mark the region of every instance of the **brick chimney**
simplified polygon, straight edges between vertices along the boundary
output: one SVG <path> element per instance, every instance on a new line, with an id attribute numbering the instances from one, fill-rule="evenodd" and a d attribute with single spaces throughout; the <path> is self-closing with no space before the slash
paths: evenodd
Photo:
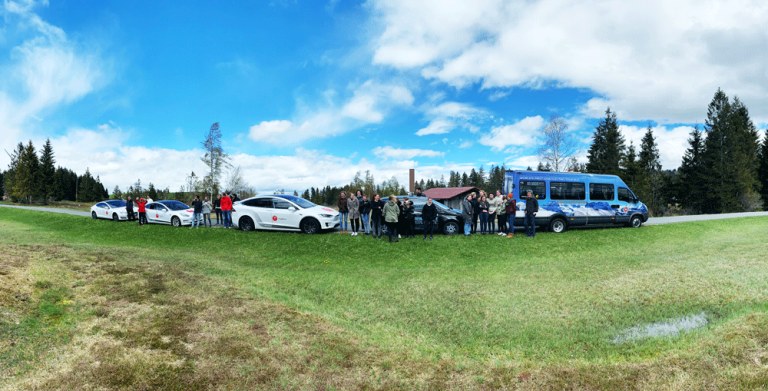
<path id="1" fill-rule="evenodd" d="M 415 192 L 415 170 L 413 169 L 409 169 L 409 191 L 411 194 Z"/>

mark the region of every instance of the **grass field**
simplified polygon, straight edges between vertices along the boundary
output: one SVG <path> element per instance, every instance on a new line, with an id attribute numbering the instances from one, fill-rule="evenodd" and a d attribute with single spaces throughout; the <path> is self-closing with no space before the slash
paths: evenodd
<path id="1" fill-rule="evenodd" d="M 31 204 L 14 203 L 9 200 L 0 200 L 0 204 L 20 206 L 34 207 L 51 208 L 56 208 L 73 210 L 77 211 L 90 212 L 90 208 L 97 202 L 86 203 L 84 202 L 62 201 L 53 201 L 46 205 L 36 204 L 29 205 Z"/>
<path id="2" fill-rule="evenodd" d="M 768 218 L 759 217 L 623 229 L 594 229 L 507 239 L 496 236 L 436 237 L 434 241 L 404 240 L 396 244 L 339 234 L 306 235 L 133 225 L 39 212 L 1 209 L 0 220 L 0 389 L 536 389 L 760 389 L 768 386 Z M 644 337 L 643 330 L 674 331 L 675 320 L 696 318 L 701 327 L 662 337 Z"/>

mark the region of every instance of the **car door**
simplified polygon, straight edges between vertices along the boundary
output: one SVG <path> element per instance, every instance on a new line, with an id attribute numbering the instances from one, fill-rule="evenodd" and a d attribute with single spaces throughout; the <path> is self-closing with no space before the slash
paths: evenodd
<path id="1" fill-rule="evenodd" d="M 100 218 L 107 218 L 107 219 L 111 218 L 109 214 L 109 208 L 107 204 L 102 202 L 103 203 L 99 203 L 95 206 L 98 208 L 97 212 L 97 216 Z"/>
<path id="2" fill-rule="evenodd" d="M 257 228 L 274 228 L 275 226 L 276 217 L 274 216 L 272 204 L 272 199 L 268 197 L 245 200 L 240 205 L 245 206 L 242 208 L 238 207 L 238 211 L 243 215 L 247 214 L 249 216 L 253 218 Z"/>
<path id="3" fill-rule="evenodd" d="M 285 229 L 298 229 L 302 216 L 301 210 L 292 203 L 286 200 L 278 198 L 273 198 L 273 215 L 272 219 L 274 223 L 275 227 Z"/>
<path id="4" fill-rule="evenodd" d="M 154 212 L 154 216 L 157 222 L 166 224 L 170 224 L 172 216 L 168 208 L 163 205 L 158 203 L 153 205 L 155 206 Z"/>
<path id="5" fill-rule="evenodd" d="M 148 223 L 157 223 L 158 219 L 156 215 L 156 205 L 158 204 L 152 203 L 145 205 L 146 214 L 146 218 Z"/>
<path id="6" fill-rule="evenodd" d="M 414 211 L 414 229 L 420 231 L 424 229 L 424 224 L 423 220 L 422 215 L 423 208 L 426 203 L 420 200 L 415 200 L 413 205 Z"/>

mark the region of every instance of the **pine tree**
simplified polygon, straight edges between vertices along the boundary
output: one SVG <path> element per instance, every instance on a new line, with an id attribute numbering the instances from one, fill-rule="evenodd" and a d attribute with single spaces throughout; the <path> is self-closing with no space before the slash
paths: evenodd
<path id="1" fill-rule="evenodd" d="M 461 183 L 461 187 L 465 187 L 472 186 L 472 185 L 468 176 L 465 171 L 465 173 L 462 174 Z M 474 169 L 473 170 L 474 172 Z"/>
<path id="2" fill-rule="evenodd" d="M 704 140 L 703 133 L 697 125 L 691 132 L 688 140 L 689 146 L 684 155 L 681 166 L 678 170 L 679 184 L 676 188 L 678 201 L 693 213 L 697 213 L 701 212 L 704 201 L 705 192 L 704 183 L 704 163 L 703 159 L 704 145 Z"/>
<path id="3" fill-rule="evenodd" d="M 761 189 L 761 196 L 763 203 L 763 209 L 768 211 L 768 129 L 766 129 L 764 139 L 761 148 L 759 169 L 758 173 L 758 177 L 760 181 Z"/>
<path id="4" fill-rule="evenodd" d="M 154 200 L 156 200 L 158 199 L 158 195 L 153 183 L 150 182 L 148 188 L 148 198 L 150 198 Z"/>
<path id="5" fill-rule="evenodd" d="M 49 199 L 56 193 L 55 171 L 56 172 L 54 152 L 49 138 L 45 144 L 41 152 L 40 163 L 40 168 L 38 177 L 39 183 L 38 185 L 39 195 L 43 203 L 47 204 Z"/>
<path id="6" fill-rule="evenodd" d="M 651 125 L 648 125 L 647 131 L 642 140 L 638 163 L 641 170 L 641 181 L 639 190 L 641 199 L 648 205 L 649 205 L 654 213 L 658 213 L 662 206 L 664 178 L 661 171 L 662 167 L 660 161 L 660 157 L 659 150 L 654 137 Z"/>
<path id="7" fill-rule="evenodd" d="M 19 163 L 24 153 L 25 149 L 23 143 L 19 142 L 16 148 L 10 157 L 11 159 L 7 170 L 4 176 L 3 190 L 5 194 L 9 196 L 13 202 L 18 202 L 19 198 L 15 196 L 14 189 L 15 180 L 19 167 Z"/>
<path id="8" fill-rule="evenodd" d="M 123 195 L 118 185 L 117 184 L 113 190 L 111 199 L 112 198 L 115 199 L 122 199 Z"/>
<path id="9" fill-rule="evenodd" d="M 730 123 L 732 119 L 732 109 L 728 98 L 722 90 L 718 89 L 708 108 L 707 119 L 705 123 L 706 138 L 704 144 L 703 158 L 705 171 L 703 184 L 706 190 L 702 207 L 704 213 L 719 213 L 732 212 L 738 210 L 738 203 L 733 194 L 733 180 L 734 168 L 730 166 L 732 160 L 730 155 L 734 139 Z"/>
<path id="10" fill-rule="evenodd" d="M 25 146 L 18 162 L 18 167 L 14 175 L 13 194 L 19 199 L 23 200 L 28 203 L 32 202 L 33 197 L 39 194 L 39 161 L 33 144 L 30 140 L 26 147 Z"/>
<path id="11" fill-rule="evenodd" d="M 589 173 L 620 175 L 622 170 L 620 166 L 626 149 L 624 138 L 620 131 L 615 113 L 614 114 L 609 107 L 606 111 L 606 118 L 600 121 L 593 136 L 593 142 L 588 152 L 588 158 L 587 169 Z"/>
<path id="12" fill-rule="evenodd" d="M 759 168 L 760 143 L 758 130 L 750 118 L 748 110 L 736 96 L 731 106 L 731 116 L 730 125 L 732 133 L 731 152 L 731 161 L 730 165 L 733 171 L 733 195 L 738 203 L 740 211 L 752 211 L 761 207 L 758 197 L 760 185 L 758 172 Z"/>
<path id="13" fill-rule="evenodd" d="M 621 165 L 623 169 L 621 177 L 624 182 L 632 189 L 636 189 L 642 186 L 642 170 L 637 158 L 634 146 L 630 141 L 630 145 L 626 154 L 624 154 Z"/>

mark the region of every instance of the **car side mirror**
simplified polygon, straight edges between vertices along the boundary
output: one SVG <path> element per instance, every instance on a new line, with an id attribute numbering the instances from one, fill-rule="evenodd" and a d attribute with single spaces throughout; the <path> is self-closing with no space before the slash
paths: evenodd
<path id="1" fill-rule="evenodd" d="M 297 209 L 295 207 L 291 206 L 287 209 L 291 211 L 296 211 Z"/>

